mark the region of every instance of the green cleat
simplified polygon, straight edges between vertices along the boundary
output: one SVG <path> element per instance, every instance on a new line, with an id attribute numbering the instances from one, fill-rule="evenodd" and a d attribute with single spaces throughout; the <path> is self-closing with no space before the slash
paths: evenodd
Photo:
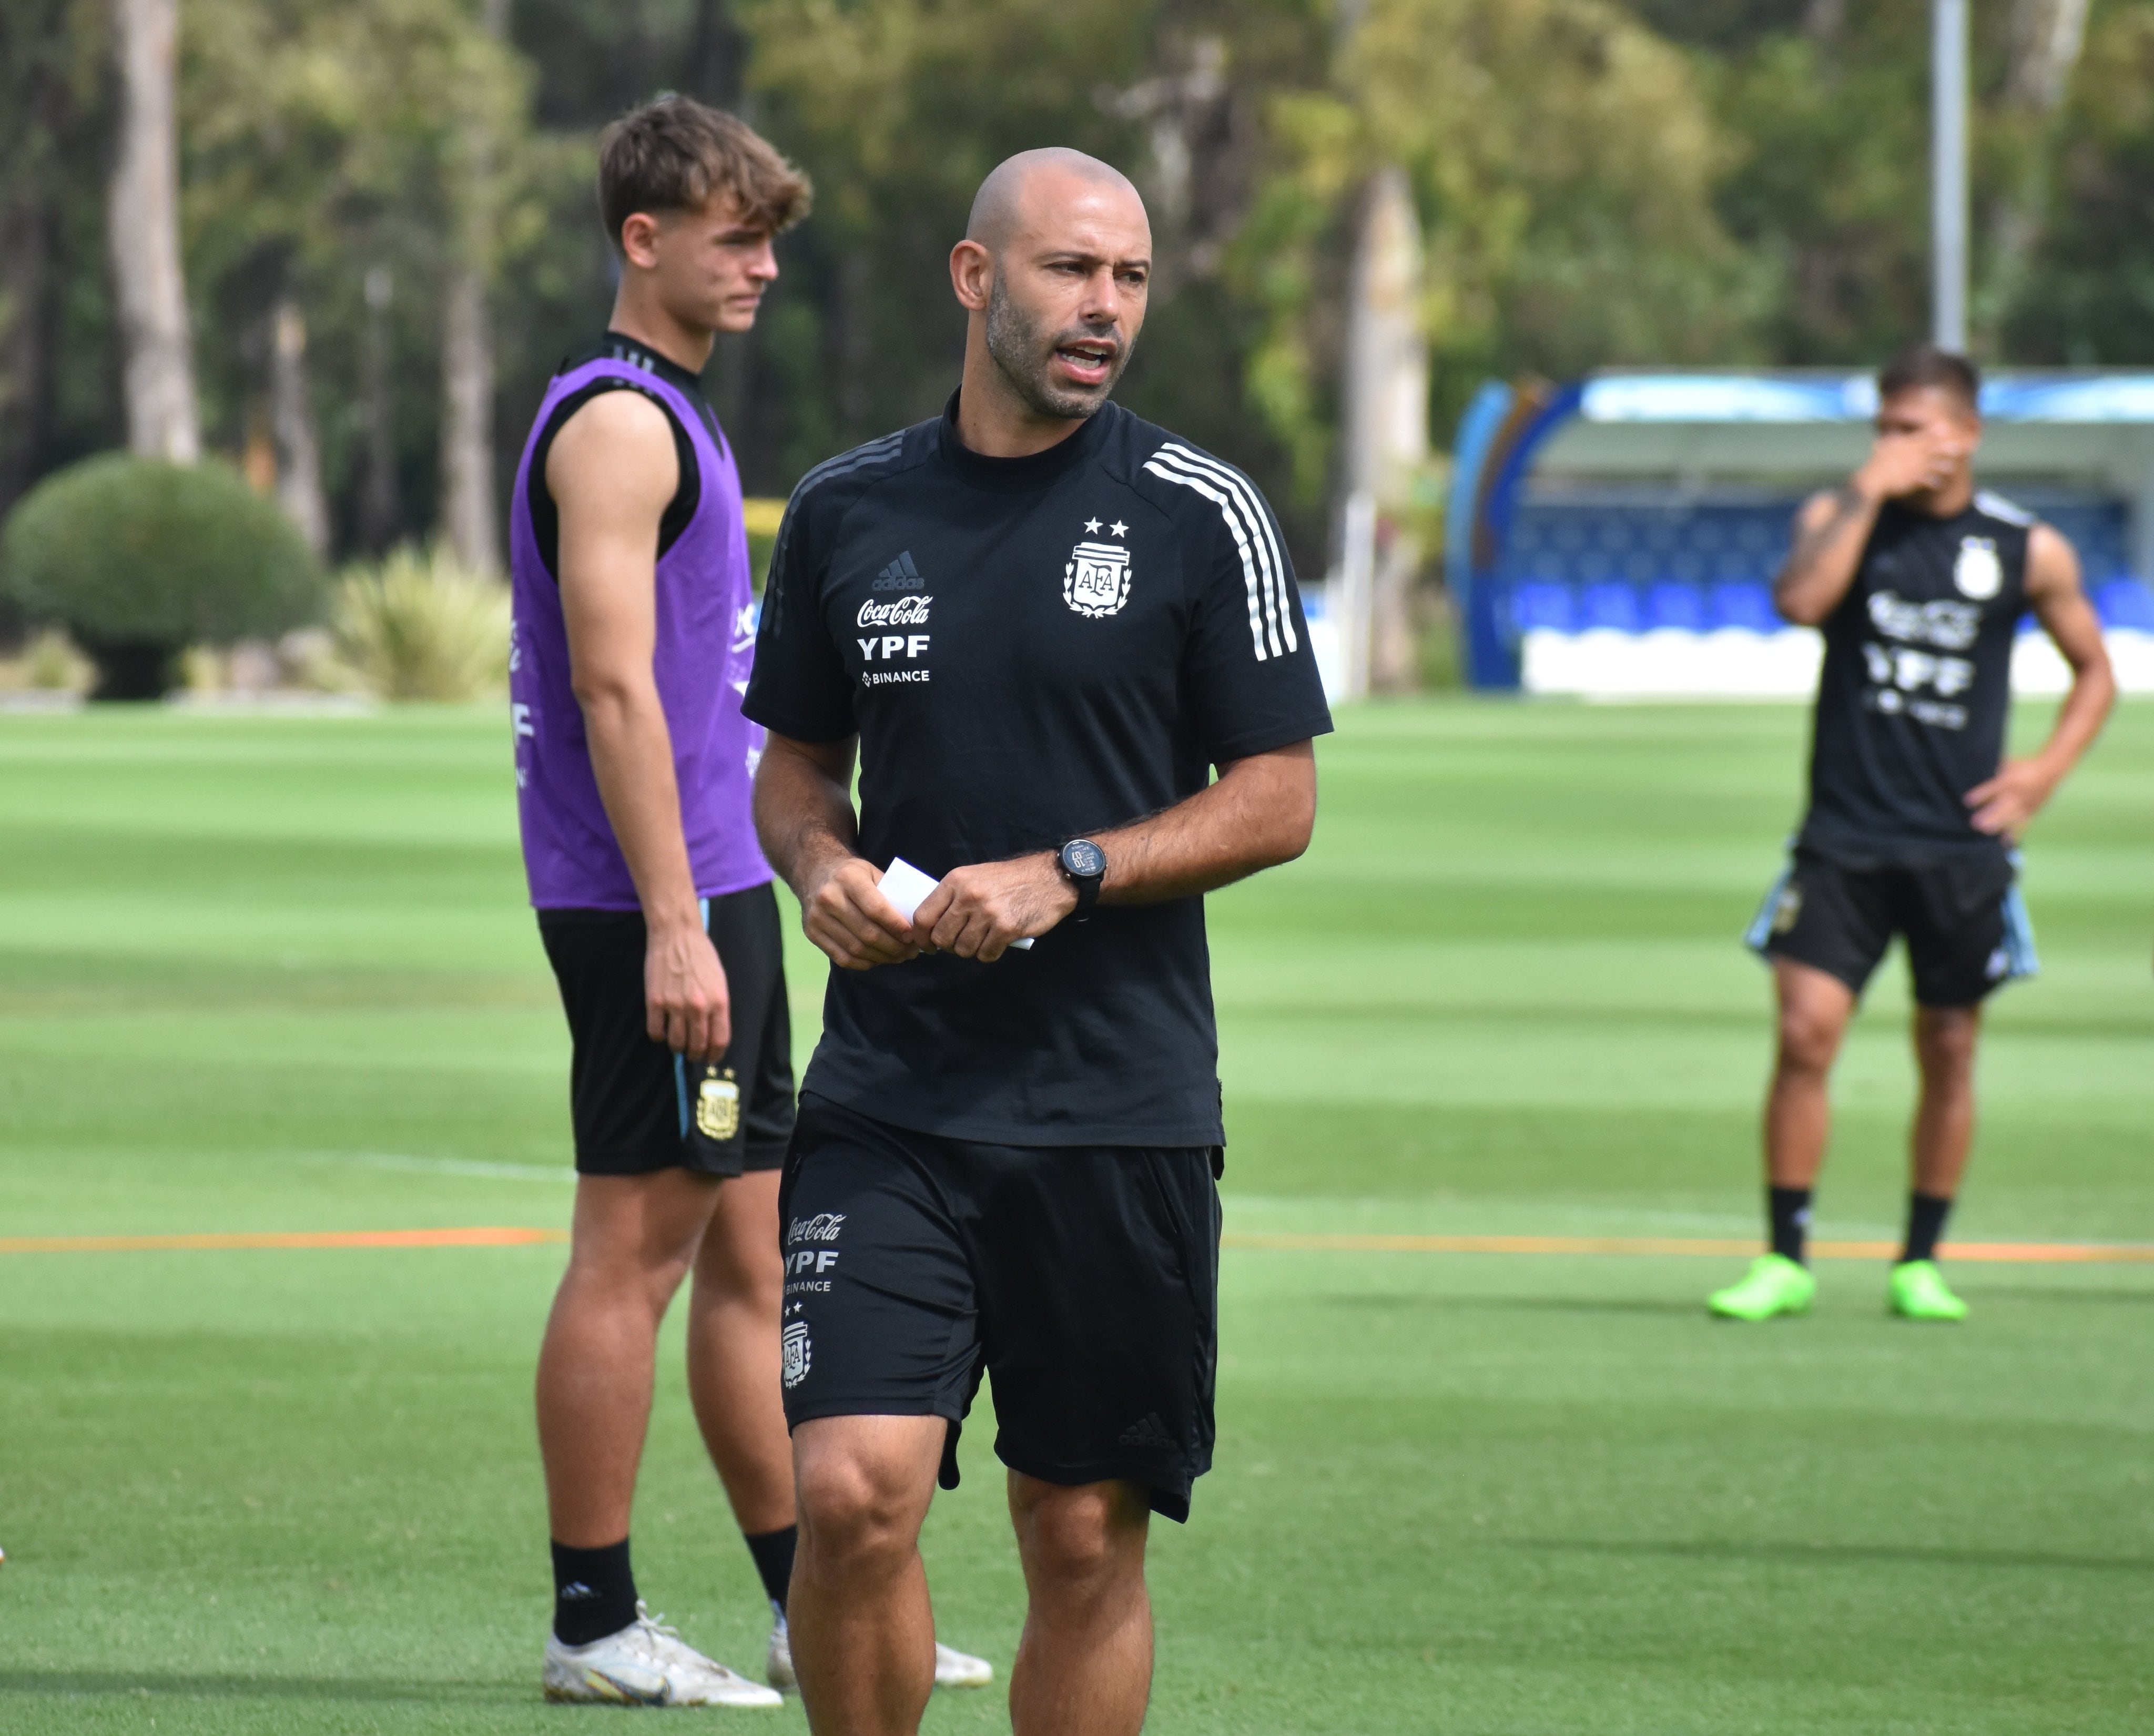
<path id="1" fill-rule="evenodd" d="M 1709 1296 L 1707 1304 L 1710 1313 L 1718 1318 L 1759 1322 L 1781 1315 L 1799 1315 L 1809 1311 L 1816 1290 L 1816 1279 L 1803 1265 L 1775 1253 L 1757 1258 L 1742 1280 Z"/>
<path id="2" fill-rule="evenodd" d="M 1968 1315 L 1968 1305 L 1947 1289 L 1937 1264 L 1929 1259 L 1897 1263 L 1891 1270 L 1888 1292 L 1889 1308 L 1893 1314 L 1906 1319 L 1922 1321 L 1959 1322 Z"/>

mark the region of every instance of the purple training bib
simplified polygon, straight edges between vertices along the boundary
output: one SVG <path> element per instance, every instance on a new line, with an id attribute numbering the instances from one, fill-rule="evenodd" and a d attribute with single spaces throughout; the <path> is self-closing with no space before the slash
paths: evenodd
<path id="1" fill-rule="evenodd" d="M 656 559 L 655 679 L 671 740 L 684 834 L 698 895 L 709 898 L 762 884 L 773 877 L 755 839 L 751 812 L 752 779 L 765 734 L 740 712 L 754 654 L 755 612 L 738 470 L 707 409 L 660 373 L 661 359 L 628 340 L 610 337 L 606 353 L 555 375 L 538 410 L 518 471 L 511 518 L 512 625 L 510 681 L 521 834 L 531 901 L 538 908 L 638 909 L 641 902 L 597 789 L 581 710 L 571 687 L 569 656 L 558 582 L 533 514 L 534 493 L 544 493 L 543 474 L 533 477 L 565 402 L 616 379 L 665 406 L 694 453 L 696 494 L 692 512 Z M 550 517 L 550 496 L 538 504 Z"/>

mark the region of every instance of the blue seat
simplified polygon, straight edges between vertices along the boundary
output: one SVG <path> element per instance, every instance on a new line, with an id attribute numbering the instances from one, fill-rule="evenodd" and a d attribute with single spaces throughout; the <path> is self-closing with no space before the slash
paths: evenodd
<path id="1" fill-rule="evenodd" d="M 2136 578 L 2125 577 L 2111 579 L 2095 591 L 2094 601 L 2105 627 L 2154 633 L 2154 591 Z"/>
<path id="2" fill-rule="evenodd" d="M 1643 629 L 1638 594 L 1630 585 L 1615 581 L 1603 581 L 1585 585 L 1580 600 L 1580 628 L 1610 630 L 1626 634 L 1636 634 Z"/>
<path id="3" fill-rule="evenodd" d="M 1732 628 L 1764 634 L 1774 633 L 1784 625 L 1773 608 L 1769 587 L 1755 580 L 1718 583 L 1711 590 L 1708 619 L 1713 629 Z"/>
<path id="4" fill-rule="evenodd" d="M 1546 631 L 1565 634 L 1575 631 L 1575 608 L 1573 590 L 1565 584 L 1537 580 L 1519 585 L 1513 595 L 1513 617 L 1519 631 Z"/>
<path id="5" fill-rule="evenodd" d="M 1771 584 L 1786 554 L 1797 498 L 1687 499 L 1641 493 L 1632 498 L 1527 499 L 1519 508 L 1498 574 L 1519 630 L 1574 633 L 1592 628 L 1634 633 L 1652 629 L 1697 631 L 1731 628 L 1769 635 L 1785 627 L 1770 605 Z M 2154 632 L 2154 590 L 2131 575 L 2128 560 L 2129 516 L 2122 502 L 2060 492 L 2050 498 L 2036 490 L 2024 503 L 2057 528 L 2078 549 L 2089 591 L 2107 626 Z"/>
<path id="6" fill-rule="evenodd" d="M 1646 617 L 1649 627 L 1657 630 L 1667 629 L 1693 633 L 1704 631 L 1706 615 L 1704 598 L 1697 586 L 1669 580 L 1652 584 L 1646 595 Z"/>

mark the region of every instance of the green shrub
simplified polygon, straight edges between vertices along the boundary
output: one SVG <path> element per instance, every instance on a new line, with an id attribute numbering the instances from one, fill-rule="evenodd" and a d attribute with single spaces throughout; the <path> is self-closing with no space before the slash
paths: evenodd
<path id="1" fill-rule="evenodd" d="M 503 692 L 508 677 L 509 596 L 506 585 L 460 568 L 445 549 L 423 553 L 400 548 L 375 567 L 354 569 L 337 585 L 330 615 L 336 658 L 365 687 L 385 699 L 462 700 Z"/>
<path id="2" fill-rule="evenodd" d="M 94 679 L 94 671 L 62 629 L 49 626 L 35 634 L 25 645 L 17 663 L 23 686 L 38 692 L 87 692 Z"/>
<path id="3" fill-rule="evenodd" d="M 100 697 L 153 697 L 163 691 L 177 651 L 190 643 L 275 635 L 305 620 L 319 604 L 319 575 L 304 539 L 273 503 L 256 495 L 231 467 L 214 462 L 185 467 L 118 453 L 87 459 L 44 480 L 18 504 L 0 539 L 0 586 L 30 620 L 62 625 L 99 666 Z"/>

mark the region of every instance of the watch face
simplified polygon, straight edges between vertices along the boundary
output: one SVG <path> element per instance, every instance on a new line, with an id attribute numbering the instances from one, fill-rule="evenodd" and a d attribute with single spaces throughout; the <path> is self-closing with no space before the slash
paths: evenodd
<path id="1" fill-rule="evenodd" d="M 1103 875 L 1105 864 L 1104 852 L 1090 840 L 1080 839 L 1065 845 L 1062 852 L 1062 861 L 1068 872 L 1074 878 L 1087 879 Z"/>

